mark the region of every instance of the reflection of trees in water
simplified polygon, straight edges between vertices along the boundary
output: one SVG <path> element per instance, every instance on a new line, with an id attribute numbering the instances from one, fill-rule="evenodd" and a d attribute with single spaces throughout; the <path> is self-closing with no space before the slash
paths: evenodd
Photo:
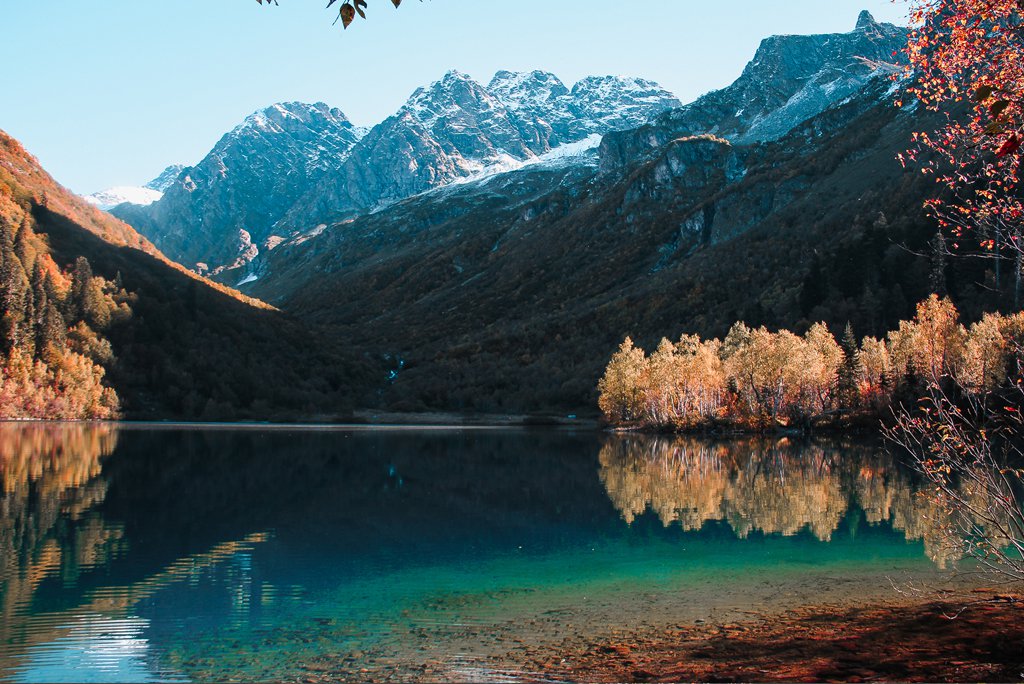
<path id="1" fill-rule="evenodd" d="M 806 528 L 817 538 L 828 542 L 854 501 L 863 509 L 867 523 L 890 522 L 910 540 L 922 539 L 927 556 L 943 567 L 960 557 L 958 551 L 944 544 L 942 530 L 944 512 L 920 491 L 922 486 L 884 450 L 878 447 L 837 442 L 802 444 L 783 439 L 754 438 L 719 442 L 683 437 L 613 436 L 600 451 L 600 478 L 613 504 L 628 524 L 650 507 L 665 526 L 678 523 L 686 530 L 699 530 L 709 520 L 726 520 L 741 539 L 756 531 L 790 536 Z"/>
<path id="2" fill-rule="evenodd" d="M 100 459 L 112 453 L 117 443 L 117 428 L 100 424 L 26 424 L 8 423 L 0 425 L 0 480 L 4 494 L 17 493 L 33 483 L 38 483 L 51 490 L 63 490 L 84 485 L 100 473 Z"/>
<path id="3" fill-rule="evenodd" d="M 807 525 L 817 538 L 828 541 L 847 510 L 848 500 L 832 461 L 822 449 L 813 446 L 802 450 L 785 440 L 769 443 L 760 448 L 755 443 L 744 450 L 747 454 L 731 477 L 726 493 L 727 520 L 740 537 L 746 537 L 754 530 L 791 536 Z"/>
<path id="4" fill-rule="evenodd" d="M 665 526 L 678 521 L 685 530 L 699 529 L 707 521 L 725 518 L 722 506 L 731 468 L 724 447 L 708 443 L 660 438 L 611 438 L 600 451 L 600 478 L 614 504 L 628 524 L 651 507 Z"/>
<path id="5" fill-rule="evenodd" d="M 95 623 L 105 630 L 106 620 L 119 620 L 133 615 L 138 605 L 174 583 L 191 580 L 266 541 L 266 533 L 254 532 L 236 541 L 224 541 L 202 552 L 180 557 L 129 584 L 100 587 L 82 594 L 69 593 L 62 602 L 42 601 L 43 605 L 67 604 L 50 612 L 36 612 L 32 606 L 44 592 L 39 588 L 49 579 L 65 589 L 76 586 L 81 574 L 91 568 L 109 566 L 128 549 L 123 526 L 104 519 L 97 508 L 108 496 L 108 476 L 102 475 L 103 460 L 118 446 L 118 427 L 101 424 L 0 424 L 0 655 L 15 661 L 23 658 L 32 646 L 53 641 Z"/>
<path id="6" fill-rule="evenodd" d="M 123 529 L 106 523 L 93 509 L 106 497 L 107 484 L 100 476 L 102 459 L 112 453 L 117 443 L 117 428 L 105 425 L 46 425 L 0 424 L 0 619 L 5 627 L 14 624 L 13 616 L 28 605 L 41 582 L 48 577 L 57 577 L 65 583 L 74 582 L 83 570 L 108 563 L 123 548 Z"/>

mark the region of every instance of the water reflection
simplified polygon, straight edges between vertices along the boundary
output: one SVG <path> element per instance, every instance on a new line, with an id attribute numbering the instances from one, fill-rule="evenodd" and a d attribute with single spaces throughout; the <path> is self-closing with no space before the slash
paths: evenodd
<path id="1" fill-rule="evenodd" d="M 117 430 L 109 426 L 79 425 L 63 426 L 0 424 L 0 595 L 0 639 L 11 640 L 11 615 L 30 602 L 35 591 L 45 578 L 57 577 L 63 584 L 74 583 L 83 570 L 109 563 L 123 548 L 123 527 L 108 524 L 95 510 L 107 494 L 107 483 L 101 477 L 101 461 L 113 452 L 117 443 Z"/>
<path id="2" fill-rule="evenodd" d="M 176 581 L 186 580 L 266 539 L 265 534 L 253 534 L 240 541 L 222 543 L 205 553 L 182 557 L 156 573 L 124 586 L 108 585 L 85 591 L 83 575 L 107 568 L 129 549 L 124 524 L 108 521 L 101 510 L 111 485 L 103 473 L 103 463 L 118 447 L 119 428 L 106 424 L 24 424 L 0 423 L 0 655 L 10 671 L 21 672 L 20 681 L 114 680 L 119 681 L 176 681 L 174 676 L 154 676 L 147 664 L 147 641 L 140 636 L 149 623 L 133 614 L 139 604 Z M 68 604 L 52 610 L 50 604 Z"/>
<path id="3" fill-rule="evenodd" d="M 600 451 L 600 477 L 613 504 L 628 524 L 650 508 L 665 526 L 677 524 L 686 530 L 699 530 L 709 521 L 726 521 L 742 540 L 754 531 L 791 536 L 807 528 L 818 540 L 828 542 L 854 507 L 861 509 L 868 524 L 889 523 L 909 541 L 922 540 L 927 556 L 943 568 L 960 558 L 959 550 L 945 532 L 949 518 L 924 489 L 925 485 L 880 445 L 841 441 L 801 442 L 785 439 L 750 438 L 718 442 L 686 437 L 613 436 Z"/>
<path id="4" fill-rule="evenodd" d="M 917 482 L 877 445 L 852 442 L 810 443 L 755 439 L 723 441 L 540 431 L 503 432 L 240 429 L 138 429 L 101 425 L 0 425 L 0 680 L 156 680 L 300 677 L 302 663 L 323 653 L 364 652 L 391 639 L 399 651 L 422 624 L 466 624 L 501 619 L 513 605 L 549 608 L 553 596 L 573 606 L 608 604 L 629 595 L 629 587 L 679 586 L 675 571 L 689 573 L 683 586 L 702 587 L 725 567 L 790 572 L 860 561 L 862 554 L 885 562 L 927 566 L 918 546 L 903 541 L 922 539 L 928 556 L 943 564 L 956 557 L 942 543 L 937 516 Z M 420 652 L 402 652 L 395 656 L 415 661 Z M 248 670 L 255 647 L 262 660 Z M 722 534 L 721 520 L 735 532 Z"/>

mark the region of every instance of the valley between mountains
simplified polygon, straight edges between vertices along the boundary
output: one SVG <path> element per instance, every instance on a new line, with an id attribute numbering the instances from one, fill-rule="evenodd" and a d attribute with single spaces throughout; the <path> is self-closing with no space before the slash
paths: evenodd
<path id="1" fill-rule="evenodd" d="M 23 203 L 60 266 L 85 255 L 99 274 L 138 296 L 135 315 L 105 332 L 113 348 L 105 376 L 121 394 L 125 416 L 233 418 L 344 417 L 353 409 L 596 416 L 596 385 L 610 354 L 626 334 L 651 349 L 665 335 L 723 336 L 734 321 L 802 331 L 821 320 L 838 334 L 848 322 L 859 336 L 882 334 L 913 314 L 913 305 L 929 294 L 935 270 L 968 319 L 1007 293 L 986 286 L 985 263 L 942 259 L 928 251 L 937 228 L 920 207 L 935 185 L 895 161 L 914 131 L 935 126 L 923 109 L 896 106 L 906 85 L 893 79 L 907 39 L 906 28 L 877 22 L 865 11 L 847 34 L 767 37 L 734 83 L 687 104 L 643 78 L 597 76 L 567 86 L 552 73 L 499 71 L 486 86 L 455 70 L 416 91 L 396 113 L 367 131 L 327 104 L 279 103 L 248 116 L 193 167 L 172 166 L 145 188 L 115 188 L 85 199 L 113 214 L 102 218 L 39 171 L 15 175 Z M 145 257 L 112 244 L 87 223 L 110 225 L 152 245 Z M 4 167 L 24 168 L 37 163 L 10 140 Z"/>

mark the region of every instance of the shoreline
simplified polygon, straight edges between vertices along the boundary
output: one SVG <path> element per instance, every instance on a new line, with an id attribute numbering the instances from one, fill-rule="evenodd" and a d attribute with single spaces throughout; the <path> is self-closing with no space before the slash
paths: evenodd
<path id="1" fill-rule="evenodd" d="M 1024 677 L 1024 596 L 979 588 L 967 594 L 942 597 L 933 594 L 897 602 L 856 606 L 811 605 L 779 614 L 719 625 L 689 625 L 667 630 L 637 630 L 614 640 L 602 639 L 588 648 L 560 655 L 565 666 L 552 673 L 558 680 L 603 682 L 646 681 L 1016 681 Z"/>
<path id="2" fill-rule="evenodd" d="M 524 414 L 463 414 L 436 412 L 416 413 L 395 413 L 380 411 L 359 411 L 347 416 L 312 416 L 307 419 L 290 421 L 286 420 L 193 421 L 172 419 L 70 420 L 22 419 L 0 419 L 0 425 L 46 426 L 71 425 L 109 425 L 132 429 L 202 429 L 207 430 L 230 429 L 309 430 L 429 429 L 438 430 L 483 429 L 523 429 L 550 428 L 589 431 L 605 431 L 596 419 Z"/>
<path id="3" fill-rule="evenodd" d="M 514 624 L 452 626 L 450 635 L 435 626 L 412 629 L 404 638 L 422 644 L 419 657 L 399 657 L 384 645 L 353 654 L 317 655 L 304 660 L 288 676 L 315 684 L 356 681 L 459 682 L 496 681 L 540 683 L 567 682 L 757 682 L 882 681 L 943 682 L 1021 681 L 1024 671 L 1024 597 L 987 588 L 880 596 L 864 601 L 825 600 L 776 610 L 758 610 L 756 606 L 705 619 L 663 616 L 632 626 L 577 625 L 574 613 L 557 609 L 541 617 L 545 634 L 517 638 Z M 462 656 L 448 657 L 435 649 L 436 639 L 453 638 L 465 647 Z M 481 635 L 496 639 L 490 647 L 481 651 Z"/>

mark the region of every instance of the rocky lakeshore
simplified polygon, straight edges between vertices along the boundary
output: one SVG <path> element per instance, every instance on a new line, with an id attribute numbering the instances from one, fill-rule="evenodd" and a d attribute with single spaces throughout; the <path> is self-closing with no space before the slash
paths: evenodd
<path id="1" fill-rule="evenodd" d="M 653 682 L 700 681 L 723 682 L 755 681 L 840 682 L 885 681 L 938 682 L 1019 681 L 1024 671 L 1024 597 L 993 588 L 911 594 L 895 593 L 860 604 L 842 599 L 778 612 L 736 611 L 721 614 L 725 618 L 668 623 L 662 613 L 637 628 L 588 630 L 587 625 L 568 623 L 572 616 L 550 614 L 549 625 L 532 631 L 541 639 L 514 639 L 515 624 L 484 630 L 467 627 L 462 634 L 448 633 L 445 638 L 463 638 L 467 646 L 465 659 L 430 657 L 438 635 L 428 628 L 415 635 L 422 645 L 423 661 L 415 664 L 376 650 L 316 659 L 303 665 L 297 681 L 313 683 L 330 681 Z M 485 655 L 478 650 L 482 639 L 500 647 Z"/>

